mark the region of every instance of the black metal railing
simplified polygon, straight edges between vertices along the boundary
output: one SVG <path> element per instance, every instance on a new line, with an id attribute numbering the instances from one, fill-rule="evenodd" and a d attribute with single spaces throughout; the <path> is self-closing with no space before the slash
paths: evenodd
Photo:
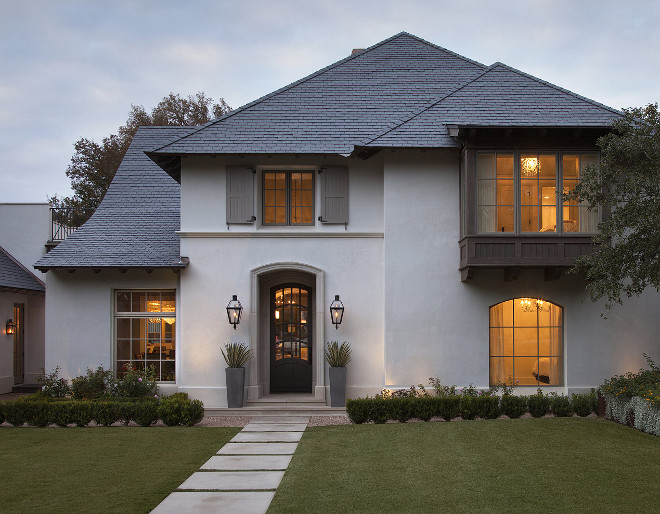
<path id="1" fill-rule="evenodd" d="M 50 208 L 51 218 L 51 241 L 62 241 L 88 220 L 94 211 L 94 209 L 88 208 Z"/>

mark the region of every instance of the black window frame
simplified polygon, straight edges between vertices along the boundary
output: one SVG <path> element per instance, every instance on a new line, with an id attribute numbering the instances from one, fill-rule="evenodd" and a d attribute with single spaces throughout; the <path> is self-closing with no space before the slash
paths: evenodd
<path id="1" fill-rule="evenodd" d="M 301 169 L 272 168 L 273 169 L 263 169 L 261 177 L 262 184 L 261 187 L 261 224 L 266 227 L 277 226 L 290 226 L 294 227 L 305 226 L 315 226 L 316 222 L 316 169 Z M 291 175 L 295 173 L 310 173 L 312 180 L 312 184 L 311 188 L 312 194 L 312 214 L 310 223 L 291 223 L 291 211 L 292 207 L 291 202 Z M 266 213 L 266 180 L 265 178 L 267 173 L 285 173 L 286 177 L 286 190 L 285 205 L 286 223 L 267 223 L 265 219 Z"/>

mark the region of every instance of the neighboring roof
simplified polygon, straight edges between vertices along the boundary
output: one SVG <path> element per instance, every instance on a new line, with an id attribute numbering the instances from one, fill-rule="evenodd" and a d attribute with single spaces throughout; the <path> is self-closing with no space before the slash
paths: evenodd
<path id="1" fill-rule="evenodd" d="M 177 165 L 176 161 L 167 162 L 167 157 L 190 154 L 275 153 L 331 153 L 349 155 L 358 147 L 454 147 L 460 144 L 448 135 L 447 124 L 477 126 L 608 127 L 620 112 L 499 63 L 487 67 L 407 33 L 402 32 L 361 52 L 357 53 L 209 123 L 181 138 L 148 153 L 152 158 L 172 171 Z"/>
<path id="2" fill-rule="evenodd" d="M 12 290 L 21 291 L 32 291 L 45 292 L 45 284 L 21 264 L 3 248 L 0 246 L 0 291 Z"/>
<path id="3" fill-rule="evenodd" d="M 140 127 L 137 132 L 102 202 L 88 221 L 36 263 L 35 268 L 44 271 L 54 268 L 134 268 L 183 268 L 187 263 L 181 262 L 178 236 L 174 233 L 180 228 L 180 186 L 145 155 L 144 151 L 164 144 L 189 132 L 192 127 Z"/>

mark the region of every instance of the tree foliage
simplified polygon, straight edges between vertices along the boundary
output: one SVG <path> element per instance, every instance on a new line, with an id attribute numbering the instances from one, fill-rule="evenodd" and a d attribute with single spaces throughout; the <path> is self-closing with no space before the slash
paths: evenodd
<path id="1" fill-rule="evenodd" d="M 65 174 L 70 178 L 73 195 L 69 197 L 52 196 L 49 200 L 54 207 L 82 209 L 89 209 L 88 215 L 76 216 L 77 224 L 83 223 L 100 203 L 112 180 L 139 126 L 194 126 L 206 123 L 231 111 L 230 107 L 222 98 L 216 103 L 202 92 L 184 98 L 172 93 L 165 97 L 149 112 L 142 106 L 131 105 L 127 122 L 118 129 L 117 134 L 111 134 L 99 143 L 83 137 L 74 144 L 75 152 Z"/>
<path id="2" fill-rule="evenodd" d="M 641 108 L 624 109 L 624 116 L 613 124 L 612 132 L 600 138 L 597 143 L 601 150 L 601 165 L 587 167 L 575 189 L 564 197 L 589 202 L 592 210 L 601 207 L 604 219 L 599 225 L 600 234 L 594 237 L 595 252 L 579 259 L 573 272 L 586 273 L 590 295 L 593 301 L 604 299 L 606 308 L 610 310 L 615 303 L 621 304 L 624 297 L 638 296 L 649 286 L 660 292 L 660 114 L 657 103 Z"/>

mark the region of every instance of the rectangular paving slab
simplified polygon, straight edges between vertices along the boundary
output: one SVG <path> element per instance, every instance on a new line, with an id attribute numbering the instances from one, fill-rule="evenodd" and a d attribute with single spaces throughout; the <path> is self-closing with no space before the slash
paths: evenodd
<path id="1" fill-rule="evenodd" d="M 302 432 L 306 429 L 307 425 L 302 423 L 296 423 L 298 424 L 290 423 L 291 424 L 273 423 L 269 424 L 263 423 L 250 423 L 241 430 L 244 432 L 275 432 L 279 431 L 286 432 Z"/>
<path id="2" fill-rule="evenodd" d="M 301 423 L 308 424 L 310 420 L 310 416 L 265 416 L 261 417 L 253 417 L 249 424 L 261 423 L 259 424 L 280 423 L 278 424 L 287 423 Z"/>
<path id="3" fill-rule="evenodd" d="M 179 487 L 179 489 L 222 490 L 276 490 L 284 474 L 284 471 L 240 471 L 236 472 L 226 471 L 217 472 L 213 471 L 207 471 L 205 472 L 195 472 L 183 483 Z"/>
<path id="4" fill-rule="evenodd" d="M 256 470 L 285 470 L 290 462 L 292 455 L 217 455 L 212 457 L 199 468 L 203 470 L 226 470 L 233 471 Z"/>
<path id="5" fill-rule="evenodd" d="M 246 432 L 242 431 L 235 435 L 230 442 L 299 442 L 303 433 L 301 432 Z"/>
<path id="6" fill-rule="evenodd" d="M 218 454 L 231 455 L 262 455 L 293 454 L 297 447 L 298 443 L 283 443 L 278 442 L 274 443 L 226 443 L 218 452 Z"/>
<path id="7" fill-rule="evenodd" d="M 173 492 L 151 512 L 158 514 L 214 513 L 223 512 L 247 514 L 260 514 L 266 512 L 274 496 L 275 491 L 255 491 L 251 492 Z"/>

